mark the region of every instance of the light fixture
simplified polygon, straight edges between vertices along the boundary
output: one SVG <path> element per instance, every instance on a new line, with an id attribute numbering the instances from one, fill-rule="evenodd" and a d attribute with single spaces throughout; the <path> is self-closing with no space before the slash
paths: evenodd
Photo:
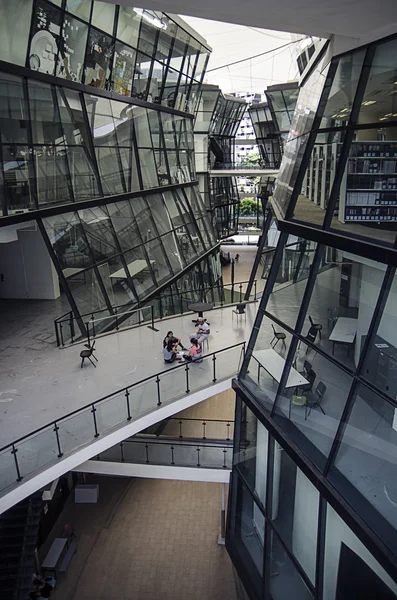
<path id="1" fill-rule="evenodd" d="M 373 104 L 377 102 L 375 101 L 371 101 L 367 100 L 363 102 L 362 101 L 362 106 L 368 106 Z"/>

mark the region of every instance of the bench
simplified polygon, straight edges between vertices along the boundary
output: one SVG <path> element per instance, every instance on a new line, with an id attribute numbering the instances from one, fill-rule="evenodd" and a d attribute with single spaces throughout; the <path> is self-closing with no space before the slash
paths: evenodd
<path id="1" fill-rule="evenodd" d="M 42 568 L 43 572 L 49 572 L 54 573 L 56 579 L 57 571 L 57 565 L 67 546 L 68 542 L 68 538 L 55 538 L 42 564 Z"/>
<path id="2" fill-rule="evenodd" d="M 59 568 L 59 572 L 66 572 L 70 562 L 77 548 L 77 543 L 75 539 L 72 539 L 70 543 L 67 551 Z"/>

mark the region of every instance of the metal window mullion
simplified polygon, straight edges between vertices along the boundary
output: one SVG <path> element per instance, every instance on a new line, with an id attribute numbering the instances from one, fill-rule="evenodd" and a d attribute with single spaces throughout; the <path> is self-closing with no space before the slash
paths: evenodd
<path id="1" fill-rule="evenodd" d="M 132 145 L 134 152 L 131 151 L 130 157 L 131 163 L 131 178 L 132 180 L 133 167 L 132 163 L 133 157 L 133 153 L 135 157 L 135 164 L 137 172 L 138 177 L 139 189 L 142 190 L 144 189 L 143 182 L 143 178 L 140 163 L 141 159 L 138 146 L 137 139 L 135 123 L 134 117 L 131 120 L 131 135 Z M 131 180 L 131 190 L 132 188 L 132 182 Z"/>
<path id="2" fill-rule="evenodd" d="M 28 82 L 27 78 L 23 77 L 22 80 L 23 97 L 27 107 L 28 118 L 27 129 L 28 146 L 30 158 L 30 161 L 28 158 L 28 171 L 30 175 L 31 182 L 30 193 L 34 192 L 33 193 L 33 199 L 37 209 L 40 207 L 39 202 L 37 186 L 37 176 L 35 162 L 33 141 L 32 126 L 31 108 L 29 96 Z"/>
<path id="3" fill-rule="evenodd" d="M 94 171 L 96 175 L 97 179 L 98 190 L 101 196 L 105 196 L 104 195 L 98 161 L 97 159 L 93 137 L 93 129 L 89 122 L 87 109 L 85 101 L 85 94 L 81 92 L 79 94 L 80 102 L 82 110 L 82 115 L 88 139 L 87 140 L 89 150 L 91 154 L 94 167 Z"/>
<path id="4" fill-rule="evenodd" d="M 318 600 L 323 600 L 324 575 L 325 557 L 326 533 L 326 525 L 327 503 L 325 499 L 321 493 L 319 493 L 319 504 L 317 528 L 316 560 L 315 571 L 315 591 L 316 589 L 315 598 Z"/>
<path id="5" fill-rule="evenodd" d="M 56 255 L 41 218 L 37 217 L 36 220 L 38 227 L 41 233 L 51 259 L 60 281 L 63 290 L 68 300 L 77 322 L 82 335 L 85 336 L 87 332 L 76 303 L 70 289 L 60 264 Z"/>
<path id="6" fill-rule="evenodd" d="M 364 59 L 354 98 L 345 136 L 338 161 L 335 168 L 335 175 L 330 194 L 323 224 L 323 229 L 329 229 L 331 225 L 332 220 L 338 199 L 341 183 L 346 170 L 352 142 L 361 107 L 361 103 L 368 81 L 373 60 L 377 45 L 373 44 L 367 48 Z"/>
<path id="7" fill-rule="evenodd" d="M 182 189 L 182 193 L 185 199 L 185 202 L 192 219 L 191 222 L 195 224 L 196 226 L 196 233 L 202 245 L 203 250 L 207 249 L 206 248 L 206 244 L 205 244 L 200 230 L 197 224 L 197 220 L 201 220 L 205 217 L 202 216 L 200 219 L 196 219 L 193 212 L 192 208 L 189 202 L 184 190 Z M 192 245 L 192 248 L 195 249 L 195 246 L 190 232 L 188 228 L 186 228 L 187 234 L 189 238 Z"/>
<path id="8" fill-rule="evenodd" d="M 155 221 L 154 217 L 153 217 L 149 206 L 144 196 L 142 199 L 147 207 L 148 213 L 150 216 L 150 220 L 155 231 L 156 237 L 152 239 L 147 241 L 148 242 L 152 241 L 159 240 L 160 245 L 162 250 L 163 256 L 168 268 L 171 275 L 174 275 L 174 271 L 169 260 L 167 252 L 165 250 L 164 244 L 162 238 L 166 236 L 169 232 L 165 232 L 164 234 L 160 234 Z"/>
<path id="9" fill-rule="evenodd" d="M 73 188 L 71 175 L 68 156 L 67 150 L 69 146 L 65 144 L 64 146 L 53 146 L 55 152 L 57 147 L 65 150 L 65 165 L 67 172 L 66 177 L 69 190 L 71 197 L 73 202 L 75 202 L 75 197 Z M 66 141 L 65 133 L 60 113 L 57 97 L 57 93 L 55 85 L 51 85 L 51 91 L 53 100 L 54 108 L 64 140 Z M 57 162 L 56 163 L 56 167 L 59 169 Z"/>
<path id="10" fill-rule="evenodd" d="M 392 287 L 396 271 L 395 267 L 388 266 L 380 290 L 369 327 L 368 331 L 358 363 L 356 373 L 360 374 L 363 366 L 370 352 L 370 349 L 377 333 L 383 314 L 391 287 Z M 325 478 L 333 465 L 342 441 L 343 436 L 354 404 L 357 387 L 362 384 L 360 380 L 356 375 L 353 380 L 345 405 L 327 460 L 324 470 Z"/>
<path id="11" fill-rule="evenodd" d="M 249 280 L 245 295 L 244 300 L 249 300 L 254 282 L 256 278 L 256 274 L 259 267 L 262 256 L 263 251 L 266 241 L 268 232 L 270 228 L 273 217 L 270 211 L 269 211 L 265 221 L 262 233 L 259 242 L 257 252 L 255 256 L 254 262 L 249 278 Z"/>
<path id="12" fill-rule="evenodd" d="M 141 243 L 136 249 L 141 248 L 145 258 L 147 265 L 149 271 L 152 279 L 153 284 L 157 286 L 157 280 L 155 276 L 154 270 L 150 262 L 149 255 L 146 248 L 146 243 L 143 239 L 142 234 L 138 226 L 135 215 L 133 209 L 131 209 L 133 219 L 135 226 L 135 230 L 139 238 Z"/>
<path id="13" fill-rule="evenodd" d="M 161 145 L 163 146 L 164 158 L 166 166 L 169 182 L 172 184 L 170 168 L 167 149 L 165 140 L 165 136 L 163 126 L 161 113 L 158 113 L 159 127 L 159 136 L 161 140 Z"/>
<path id="14" fill-rule="evenodd" d="M 249 362 L 251 358 L 252 352 L 255 346 L 258 335 L 264 316 L 264 312 L 275 282 L 277 277 L 279 267 L 283 254 L 285 243 L 288 238 L 288 233 L 284 232 L 281 232 L 277 246 L 275 250 L 273 259 L 269 274 L 262 296 L 255 319 L 252 331 L 248 342 L 243 364 L 240 371 L 239 378 L 245 379 Z"/>
<path id="15" fill-rule="evenodd" d="M 303 297 L 301 301 L 299 311 L 294 330 L 294 333 L 301 334 L 313 291 L 324 250 L 324 246 L 318 245 L 316 249 L 314 258 L 311 267 Z M 293 335 L 286 359 L 281 378 L 277 390 L 271 413 L 272 417 L 274 415 L 279 399 L 283 393 L 295 356 L 297 348 L 299 342 L 299 338 Z"/>

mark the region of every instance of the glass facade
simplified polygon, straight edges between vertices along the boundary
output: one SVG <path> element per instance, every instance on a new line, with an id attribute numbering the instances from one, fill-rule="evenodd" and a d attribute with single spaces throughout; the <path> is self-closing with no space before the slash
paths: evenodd
<path id="1" fill-rule="evenodd" d="M 311 598 L 333 600 L 341 598 L 397 598 L 397 542 L 395 464 L 397 392 L 396 267 L 396 227 L 390 220 L 378 218 L 390 208 L 393 197 L 397 113 L 394 108 L 396 73 L 395 39 L 387 39 L 331 59 L 320 57 L 300 91 L 272 202 L 282 214 L 276 235 L 271 217 L 263 234 L 273 248 L 265 251 L 265 288 L 238 381 L 234 384 L 237 394 L 235 444 L 227 547 L 251 598 Z M 347 223 L 346 202 L 364 203 L 364 194 L 369 204 L 377 196 L 376 223 L 370 223 L 371 210 L 361 213 L 367 224 Z M 244 535 L 236 526 L 244 518 Z M 250 545 L 247 553 L 240 541 Z"/>
<path id="2" fill-rule="evenodd" d="M 236 177 L 212 175 L 208 171 L 234 168 L 234 143 L 238 128 L 246 109 L 245 101 L 235 97 L 224 95 L 216 85 L 202 85 L 194 126 L 194 132 L 197 170 L 200 190 L 206 201 L 206 205 L 211 214 L 213 224 L 217 232 L 218 239 L 229 236 L 237 231 L 239 211 L 239 197 Z"/>
<path id="3" fill-rule="evenodd" d="M 278 169 L 280 166 L 283 148 L 282 139 L 279 129 L 278 124 L 273 121 L 268 103 L 262 103 L 258 104 L 254 104 L 249 107 L 249 114 L 251 118 L 255 133 L 256 140 L 259 147 L 265 168 L 272 169 Z"/>
<path id="4" fill-rule="evenodd" d="M 30 0 L 22 3 L 20 8 L 6 1 L 1 8 L 0 43 L 0 60 L 27 67 L 33 70 L 131 97 L 166 105 L 182 111 L 194 112 L 200 87 L 210 51 L 199 37 L 194 37 L 183 28 L 183 23 L 172 19 L 164 13 L 144 9 L 112 5 L 98 0 L 67 1 L 63 3 L 44 0 Z"/>

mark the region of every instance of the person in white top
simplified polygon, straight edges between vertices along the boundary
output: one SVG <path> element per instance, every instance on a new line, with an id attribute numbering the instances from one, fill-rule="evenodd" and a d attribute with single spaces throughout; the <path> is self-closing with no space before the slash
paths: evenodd
<path id="1" fill-rule="evenodd" d="M 198 328 L 196 333 L 190 335 L 190 340 L 196 338 L 200 346 L 205 339 L 208 339 L 208 337 L 210 333 L 210 327 L 205 321 L 203 317 L 199 317 L 198 320 Z"/>

